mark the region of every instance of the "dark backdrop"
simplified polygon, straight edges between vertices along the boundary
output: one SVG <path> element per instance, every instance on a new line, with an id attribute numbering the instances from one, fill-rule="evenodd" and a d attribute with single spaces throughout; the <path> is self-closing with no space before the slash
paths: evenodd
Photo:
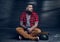
<path id="1" fill-rule="evenodd" d="M 51 30 L 50 31 L 52 30 L 59 31 L 60 27 L 60 1 L 58 0 L 28 0 L 30 1 L 26 0 L 0 0 L 0 29 L 6 29 L 6 26 L 7 28 L 8 26 L 7 30 L 9 28 L 16 28 L 19 24 L 19 16 L 20 16 L 22 11 L 24 11 L 26 4 L 31 1 L 34 2 L 36 2 L 35 7 L 35 11 L 38 13 L 39 17 L 39 27 L 43 29 L 44 30 L 49 30 L 47 31 Z"/>

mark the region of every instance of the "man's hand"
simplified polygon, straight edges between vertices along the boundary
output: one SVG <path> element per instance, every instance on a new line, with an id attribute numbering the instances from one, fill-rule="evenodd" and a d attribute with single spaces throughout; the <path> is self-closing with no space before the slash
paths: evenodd
<path id="1" fill-rule="evenodd" d="M 34 23 L 36 24 L 32 26 L 29 30 L 30 33 L 34 28 L 36 28 L 38 25 L 38 21 Z"/>
<path id="2" fill-rule="evenodd" d="M 34 28 L 28 28 L 28 32 L 31 33 L 33 29 Z"/>

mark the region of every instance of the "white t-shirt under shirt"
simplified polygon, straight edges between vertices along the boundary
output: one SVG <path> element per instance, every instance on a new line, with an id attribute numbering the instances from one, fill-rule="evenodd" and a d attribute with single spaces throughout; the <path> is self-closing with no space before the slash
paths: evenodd
<path id="1" fill-rule="evenodd" d="M 30 19 L 31 15 L 26 14 L 26 19 L 27 19 L 26 23 L 26 27 L 29 28 L 30 28 Z"/>

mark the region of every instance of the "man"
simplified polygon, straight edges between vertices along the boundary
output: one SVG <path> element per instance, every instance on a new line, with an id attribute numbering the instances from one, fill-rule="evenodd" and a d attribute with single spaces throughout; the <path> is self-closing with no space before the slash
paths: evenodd
<path id="1" fill-rule="evenodd" d="M 33 11 L 33 6 L 34 5 L 30 4 L 28 6 L 27 4 L 26 10 L 23 12 L 22 13 L 20 17 L 20 24 L 21 26 L 16 28 L 16 31 L 25 38 L 32 39 L 30 40 L 35 40 L 39 38 L 37 35 L 42 31 L 38 28 L 37 28 L 39 20 L 38 15 L 37 13 Z M 25 31 L 26 31 L 26 32 L 25 33 Z"/>

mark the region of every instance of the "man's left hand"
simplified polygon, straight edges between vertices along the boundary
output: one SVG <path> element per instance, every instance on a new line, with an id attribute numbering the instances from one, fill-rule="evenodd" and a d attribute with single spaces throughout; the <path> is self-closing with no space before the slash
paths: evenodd
<path id="1" fill-rule="evenodd" d="M 30 28 L 29 31 L 29 33 L 32 32 L 33 28 Z"/>

